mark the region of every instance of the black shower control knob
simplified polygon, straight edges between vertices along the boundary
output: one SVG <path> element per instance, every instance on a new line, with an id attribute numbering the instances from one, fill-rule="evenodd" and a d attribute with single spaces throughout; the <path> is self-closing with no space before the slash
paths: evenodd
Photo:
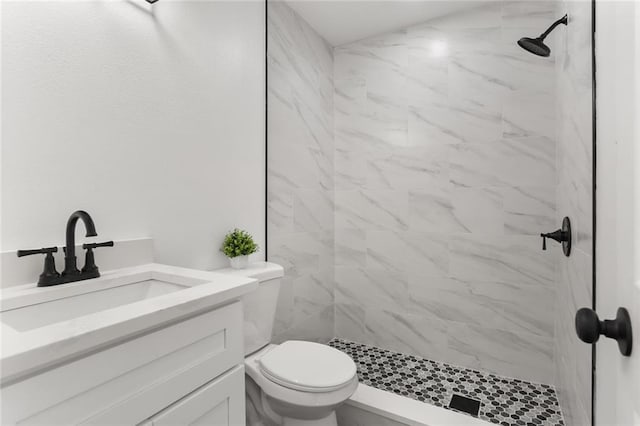
<path id="1" fill-rule="evenodd" d="M 541 233 L 540 235 L 542 238 L 542 250 L 547 250 L 547 240 L 548 238 L 556 241 L 562 244 L 562 248 L 565 255 L 569 256 L 571 252 L 571 223 L 569 217 L 564 217 L 563 219 L 561 228 L 555 231 L 547 233 Z"/>

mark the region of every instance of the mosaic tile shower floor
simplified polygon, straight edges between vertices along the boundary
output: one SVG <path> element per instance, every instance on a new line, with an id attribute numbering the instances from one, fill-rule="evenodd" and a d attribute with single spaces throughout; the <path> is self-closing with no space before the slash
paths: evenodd
<path id="1" fill-rule="evenodd" d="M 497 376 L 492 374 L 450 365 L 413 356 L 393 352 L 371 346 L 340 339 L 334 339 L 328 344 L 350 355 L 356 363 L 361 383 L 380 389 L 437 406 L 457 411 L 449 406 L 452 396 L 456 394 L 480 401 L 480 409 L 477 417 L 495 424 L 526 426 L 532 425 L 557 426 L 564 425 L 555 390 L 552 386 Z"/>

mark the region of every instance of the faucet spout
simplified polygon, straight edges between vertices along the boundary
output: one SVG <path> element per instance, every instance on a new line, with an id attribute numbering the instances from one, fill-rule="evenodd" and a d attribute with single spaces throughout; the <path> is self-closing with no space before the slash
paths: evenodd
<path id="1" fill-rule="evenodd" d="M 65 265 L 65 269 L 62 273 L 63 276 L 76 275 L 81 274 L 77 267 L 75 251 L 75 231 L 78 220 L 81 219 L 85 225 L 87 237 L 97 236 L 94 223 L 91 217 L 86 211 L 78 210 L 71 214 L 67 222 L 66 229 Z"/>

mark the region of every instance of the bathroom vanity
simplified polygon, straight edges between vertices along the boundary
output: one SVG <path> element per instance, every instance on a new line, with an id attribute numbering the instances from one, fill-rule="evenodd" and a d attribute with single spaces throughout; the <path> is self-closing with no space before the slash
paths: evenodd
<path id="1" fill-rule="evenodd" d="M 3 348 L 1 362 L 2 424 L 137 424 L 152 425 L 175 424 L 244 424 L 243 312 L 240 297 L 256 288 L 258 283 L 252 278 L 152 264 L 105 273 L 101 278 L 39 289 L 34 284 L 2 290 L 0 321 Z"/>

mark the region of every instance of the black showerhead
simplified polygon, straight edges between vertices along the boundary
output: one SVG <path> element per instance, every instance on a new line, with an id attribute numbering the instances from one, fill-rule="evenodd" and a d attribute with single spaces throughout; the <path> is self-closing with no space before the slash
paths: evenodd
<path id="1" fill-rule="evenodd" d="M 550 48 L 544 44 L 543 40 L 539 38 L 535 38 L 523 37 L 517 42 L 519 46 L 528 51 L 539 56 L 547 57 L 550 56 Z"/>
<path id="2" fill-rule="evenodd" d="M 542 34 L 536 38 L 523 37 L 517 42 L 519 46 L 528 51 L 539 56 L 546 57 L 550 56 L 550 48 L 544 44 L 544 40 L 553 30 L 557 25 L 562 24 L 567 25 L 568 20 L 566 15 L 555 22 Z"/>

